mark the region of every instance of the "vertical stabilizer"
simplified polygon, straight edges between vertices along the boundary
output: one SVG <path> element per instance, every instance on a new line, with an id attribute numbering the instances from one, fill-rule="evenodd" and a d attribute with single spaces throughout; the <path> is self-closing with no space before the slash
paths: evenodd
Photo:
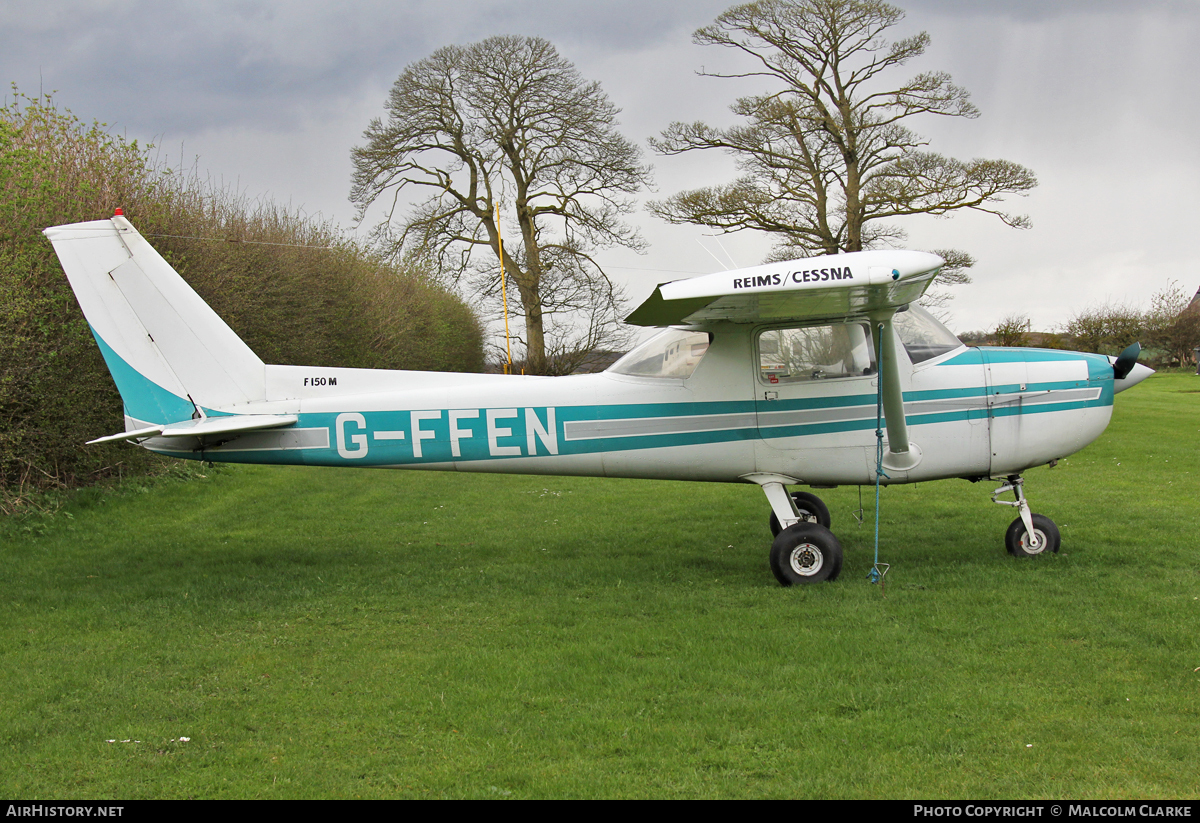
<path id="1" fill-rule="evenodd" d="M 127 416 L 142 423 L 164 424 L 190 419 L 197 411 L 235 406 L 265 398 L 265 368 L 261 360 L 121 215 L 111 219 L 47 228 L 44 232 L 52 243 L 124 401 Z"/>

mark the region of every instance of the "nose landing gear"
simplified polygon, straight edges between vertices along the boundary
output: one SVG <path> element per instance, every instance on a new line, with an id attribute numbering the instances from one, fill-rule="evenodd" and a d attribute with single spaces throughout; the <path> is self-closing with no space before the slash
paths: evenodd
<path id="1" fill-rule="evenodd" d="M 1005 536 L 1005 543 L 1008 553 L 1017 557 L 1033 557 L 1047 552 L 1054 553 L 1059 551 L 1061 540 L 1058 528 L 1050 518 L 1040 514 L 1032 513 L 1023 492 L 1023 479 L 1018 475 L 1011 475 L 1006 478 L 1006 482 L 992 493 L 992 502 L 1002 505 L 1018 507 L 1019 517 L 1010 524 Z M 1014 492 L 1015 502 L 998 500 L 998 496 L 1010 491 Z"/>

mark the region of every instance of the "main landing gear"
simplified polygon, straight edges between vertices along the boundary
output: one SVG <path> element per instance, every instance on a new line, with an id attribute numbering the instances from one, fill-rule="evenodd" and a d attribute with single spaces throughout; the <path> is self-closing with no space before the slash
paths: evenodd
<path id="1" fill-rule="evenodd" d="M 782 478 L 769 477 L 755 479 L 760 483 L 772 507 L 770 526 L 775 537 L 770 554 L 770 566 L 777 580 L 784 586 L 835 580 L 840 573 L 843 562 L 842 546 L 829 528 L 831 519 L 828 507 L 815 495 L 805 492 L 786 492 Z"/>
<path id="2" fill-rule="evenodd" d="M 1005 536 L 1006 549 L 1012 555 L 1018 557 L 1033 557 L 1047 552 L 1054 553 L 1059 551 L 1061 539 L 1058 529 L 1051 519 L 1041 514 L 1031 513 L 1028 503 L 1023 492 L 1023 479 L 1018 475 L 1010 475 L 1000 487 L 992 493 L 992 501 L 997 504 L 1017 507 L 1020 515 L 1010 524 Z M 1015 502 L 998 500 L 998 496 L 1011 491 L 1015 494 Z"/>

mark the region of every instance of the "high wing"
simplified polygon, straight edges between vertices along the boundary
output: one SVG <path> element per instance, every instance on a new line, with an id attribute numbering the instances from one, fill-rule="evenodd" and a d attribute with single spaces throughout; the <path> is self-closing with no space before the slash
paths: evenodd
<path id="1" fill-rule="evenodd" d="M 894 340 L 891 324 L 894 311 L 920 298 L 945 262 L 935 254 L 903 250 L 889 251 L 880 250 L 789 261 L 715 274 L 660 285 L 625 321 L 642 326 L 689 325 L 721 321 L 736 323 L 833 320 L 868 315 L 880 326 L 880 340 Z M 887 422 L 888 452 L 883 464 L 894 469 L 910 468 L 920 461 L 920 450 L 910 446 L 904 412 L 898 361 L 893 346 L 880 352 L 880 391 Z"/>
<path id="2" fill-rule="evenodd" d="M 771 264 L 664 283 L 625 320 L 631 324 L 645 326 L 688 325 L 717 321 L 748 323 L 794 320 L 822 320 L 894 310 L 920 298 L 945 262 L 936 255 L 924 252 L 883 250 L 859 252 Z"/>

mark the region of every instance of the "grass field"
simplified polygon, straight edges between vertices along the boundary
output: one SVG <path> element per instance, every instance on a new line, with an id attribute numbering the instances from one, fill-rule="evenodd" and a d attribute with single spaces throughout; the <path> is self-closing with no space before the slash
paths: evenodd
<path id="1" fill-rule="evenodd" d="M 883 490 L 881 559 L 892 565 L 885 592 L 865 580 L 872 556 L 871 494 L 866 525 L 856 525 L 857 489 L 823 491 L 848 558 L 837 583 L 782 589 L 768 570 L 767 504 L 756 487 L 636 481 L 245 467 L 212 470 L 206 478 L 81 494 L 56 516 L 1 524 L 0 795 L 25 798 L 584 797 L 763 797 L 1082 798 L 1195 797 L 1200 790 L 1200 494 L 1200 377 L 1164 374 L 1118 396 L 1113 424 L 1097 444 L 1051 468 L 1026 473 L 1032 507 L 1058 521 L 1063 549 L 1057 556 L 1018 561 L 1005 554 L 1001 538 L 1015 511 L 989 503 L 992 484 L 951 481 Z"/>

